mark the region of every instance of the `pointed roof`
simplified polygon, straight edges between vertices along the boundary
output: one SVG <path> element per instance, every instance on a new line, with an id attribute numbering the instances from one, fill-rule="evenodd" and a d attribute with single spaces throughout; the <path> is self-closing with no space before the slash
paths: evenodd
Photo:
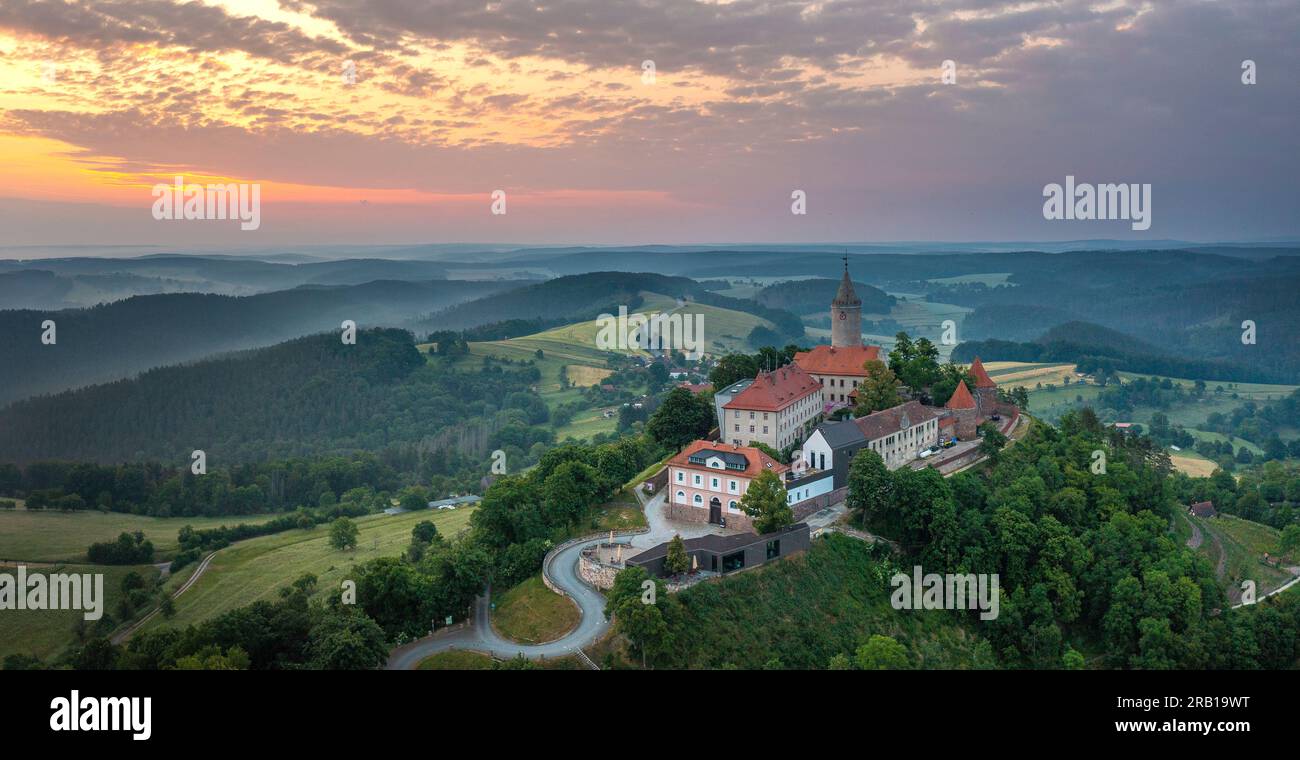
<path id="1" fill-rule="evenodd" d="M 975 377 L 975 388 L 995 388 L 996 384 L 987 373 L 978 356 L 976 356 L 970 366 L 970 373 Z"/>
<path id="2" fill-rule="evenodd" d="M 845 256 L 844 272 L 837 292 L 831 306 L 838 306 L 851 307 L 855 306 L 860 307 L 862 302 L 857 296 L 855 291 L 848 271 L 847 262 L 847 256 Z"/>
<path id="3" fill-rule="evenodd" d="M 959 384 L 949 400 L 944 406 L 949 409 L 976 409 L 976 403 L 964 381 L 959 381 Z"/>

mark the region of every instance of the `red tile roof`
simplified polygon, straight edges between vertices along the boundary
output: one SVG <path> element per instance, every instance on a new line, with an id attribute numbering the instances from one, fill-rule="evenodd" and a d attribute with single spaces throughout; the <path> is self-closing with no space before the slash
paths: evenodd
<path id="1" fill-rule="evenodd" d="M 855 376 L 866 377 L 869 373 L 864 367 L 865 362 L 879 360 L 879 346 L 869 346 L 832 347 L 820 344 L 809 351 L 796 353 L 794 363 L 807 372 L 817 374 Z"/>
<path id="2" fill-rule="evenodd" d="M 1212 517 L 1218 515 L 1212 501 L 1203 501 L 1191 505 L 1190 511 L 1195 515 L 1199 517 Z"/>
<path id="3" fill-rule="evenodd" d="M 976 403 L 964 381 L 959 381 L 959 385 L 944 407 L 951 409 L 976 409 Z"/>
<path id="4" fill-rule="evenodd" d="M 770 470 L 780 475 L 790 468 L 773 459 L 759 449 L 753 447 L 730 445 L 714 441 L 696 440 L 667 462 L 669 465 L 687 469 L 710 472 L 721 472 L 749 478 L 757 477 L 763 470 Z M 721 454 L 742 455 L 748 464 L 745 470 L 719 470 L 688 462 L 690 456 L 705 449 L 715 450 Z"/>
<path id="5" fill-rule="evenodd" d="M 686 388 L 694 394 L 698 394 L 706 391 L 713 390 L 713 386 L 708 383 L 694 384 L 683 381 L 678 384 L 678 387 Z"/>
<path id="6" fill-rule="evenodd" d="M 992 388 L 996 387 L 996 383 L 990 377 L 982 364 L 979 357 L 975 357 L 970 367 L 970 373 L 975 377 L 975 388 Z"/>
<path id="7" fill-rule="evenodd" d="M 777 411 L 814 393 L 821 393 L 821 384 L 796 365 L 787 365 L 771 372 L 760 372 L 755 381 L 724 405 L 724 409 L 733 409 L 767 411 Z"/>

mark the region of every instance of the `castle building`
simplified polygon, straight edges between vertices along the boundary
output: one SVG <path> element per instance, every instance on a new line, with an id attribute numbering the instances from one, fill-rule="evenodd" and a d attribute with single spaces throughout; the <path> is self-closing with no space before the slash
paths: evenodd
<path id="1" fill-rule="evenodd" d="M 861 331 L 861 315 L 862 301 L 856 294 L 848 271 L 846 255 L 842 278 L 836 295 L 831 306 L 831 316 L 832 348 L 858 347 L 862 346 Z"/>
<path id="2" fill-rule="evenodd" d="M 979 416 L 984 419 L 988 419 L 996 412 L 999 402 L 996 383 L 991 379 L 978 356 L 973 359 L 969 371 L 975 379 L 975 387 L 973 391 Z"/>
<path id="3" fill-rule="evenodd" d="M 833 487 L 838 488 L 847 485 L 848 471 L 852 457 L 865 448 L 875 451 L 890 469 L 897 469 L 917 458 L 922 451 L 938 443 L 940 412 L 914 400 L 852 420 L 821 423 L 803 445 L 802 454 L 806 467 L 833 471 Z"/>
<path id="4" fill-rule="evenodd" d="M 747 445 L 752 442 L 759 442 L 778 450 L 802 440 L 810 425 L 822 412 L 821 387 L 817 381 L 796 364 L 790 364 L 769 372 L 764 371 L 723 405 L 719 438 L 737 445 Z"/>
<path id="5" fill-rule="evenodd" d="M 796 353 L 793 362 L 818 381 L 822 389 L 823 412 L 853 404 L 852 394 L 869 373 L 864 367 L 866 362 L 881 359 L 879 346 L 864 346 L 861 337 L 861 312 L 862 302 L 855 292 L 848 270 L 846 256 L 844 270 L 839 287 L 830 307 L 832 342 L 830 346 L 820 345 L 809 351 Z"/>

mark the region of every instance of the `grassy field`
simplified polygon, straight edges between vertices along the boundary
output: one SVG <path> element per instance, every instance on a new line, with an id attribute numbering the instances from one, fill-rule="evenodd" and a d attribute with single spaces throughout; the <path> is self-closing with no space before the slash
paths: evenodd
<path id="1" fill-rule="evenodd" d="M 462 650 L 451 650 L 433 655 L 420 661 L 416 668 L 418 670 L 489 670 L 493 669 L 494 661 L 490 656 L 477 652 Z"/>
<path id="2" fill-rule="evenodd" d="M 1199 550 L 1217 566 L 1220 559 L 1220 545 L 1223 551 L 1225 575 L 1220 579 L 1231 594 L 1240 592 L 1241 581 L 1249 579 L 1255 581 L 1257 596 L 1261 596 L 1290 580 L 1292 576 L 1284 570 L 1267 566 L 1261 561 L 1264 553 L 1279 554 L 1280 533 L 1271 527 L 1229 515 L 1221 515 L 1209 520 L 1193 518 L 1205 534 L 1205 538 Z M 1286 564 L 1300 564 L 1300 557 L 1285 557 Z"/>
<path id="3" fill-rule="evenodd" d="M 510 640 L 527 644 L 545 643 L 559 638 L 574 628 L 581 619 L 581 613 L 573 601 L 564 596 L 555 593 L 544 585 L 540 572 L 493 599 L 495 606 L 492 617 L 493 626 L 499 634 Z"/>
<path id="4" fill-rule="evenodd" d="M 468 526 L 472 508 L 450 510 L 423 510 L 395 515 L 372 515 L 356 519 L 359 532 L 357 548 L 351 551 L 338 551 L 328 546 L 328 528 L 298 529 L 240 542 L 218 552 L 204 575 L 184 594 L 176 599 L 176 615 L 170 621 L 156 615 L 144 628 L 183 627 L 261 599 L 273 600 L 280 589 L 307 572 L 318 576 L 317 596 L 337 592 L 354 565 L 374 558 L 401 555 L 409 544 L 411 530 L 418 521 L 433 520 L 441 534 L 449 538 Z M 168 581 L 169 588 L 179 584 L 180 578 Z"/>
<path id="5" fill-rule="evenodd" d="M 644 511 L 637 500 L 634 493 L 624 490 L 615 495 L 613 499 L 599 508 L 597 530 L 605 531 L 612 530 L 625 530 L 646 527 L 647 523 Z"/>
<path id="6" fill-rule="evenodd" d="M 241 522 L 252 524 L 266 521 L 276 515 L 209 517 L 182 517 L 160 518 L 118 513 L 91 511 L 69 512 L 21 509 L 17 510 L 0 510 L 0 560 L 17 560 L 49 562 L 86 561 L 85 553 L 90 544 L 114 539 L 122 532 L 143 531 L 155 547 L 155 558 L 159 561 L 169 560 L 179 549 L 177 534 L 182 527 L 190 525 L 197 529 L 237 524 Z"/>
<path id="7" fill-rule="evenodd" d="M 82 610 L 5 610 L 0 613 L 0 658 L 13 654 L 29 654 L 43 660 L 49 660 L 77 642 L 73 629 L 78 619 L 85 619 Z M 112 566 L 69 564 L 56 564 L 38 567 L 28 566 L 28 573 L 103 573 L 104 615 L 116 617 L 118 605 L 122 595 L 121 582 L 123 577 L 133 571 L 139 573 L 151 586 L 159 573 L 153 566 Z M 0 572 L 13 575 L 17 572 L 13 565 L 0 566 Z"/>
<path id="8" fill-rule="evenodd" d="M 580 387 L 589 387 L 599 384 L 614 371 L 610 369 L 577 364 L 566 365 L 566 371 L 569 381 L 574 385 Z"/>

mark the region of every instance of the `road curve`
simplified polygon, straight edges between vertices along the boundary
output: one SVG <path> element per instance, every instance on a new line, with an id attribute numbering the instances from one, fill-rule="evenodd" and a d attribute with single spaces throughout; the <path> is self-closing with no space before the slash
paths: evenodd
<path id="1" fill-rule="evenodd" d="M 582 581 L 577 572 L 579 554 L 586 548 L 609 540 L 605 535 L 573 543 L 555 554 L 549 564 L 547 577 L 579 606 L 581 617 L 579 624 L 563 637 L 551 642 L 534 645 L 520 644 L 503 638 L 491 627 L 488 597 L 484 595 L 476 598 L 473 625 L 456 630 L 423 638 L 394 649 L 385 668 L 394 670 L 413 669 L 422 660 L 433 654 L 454 649 L 464 649 L 482 652 L 505 660 L 521 654 L 531 659 L 572 655 L 579 649 L 590 645 L 603 636 L 610 625 L 604 616 L 605 596 Z M 616 543 L 630 543 L 625 539 L 615 539 Z"/>

